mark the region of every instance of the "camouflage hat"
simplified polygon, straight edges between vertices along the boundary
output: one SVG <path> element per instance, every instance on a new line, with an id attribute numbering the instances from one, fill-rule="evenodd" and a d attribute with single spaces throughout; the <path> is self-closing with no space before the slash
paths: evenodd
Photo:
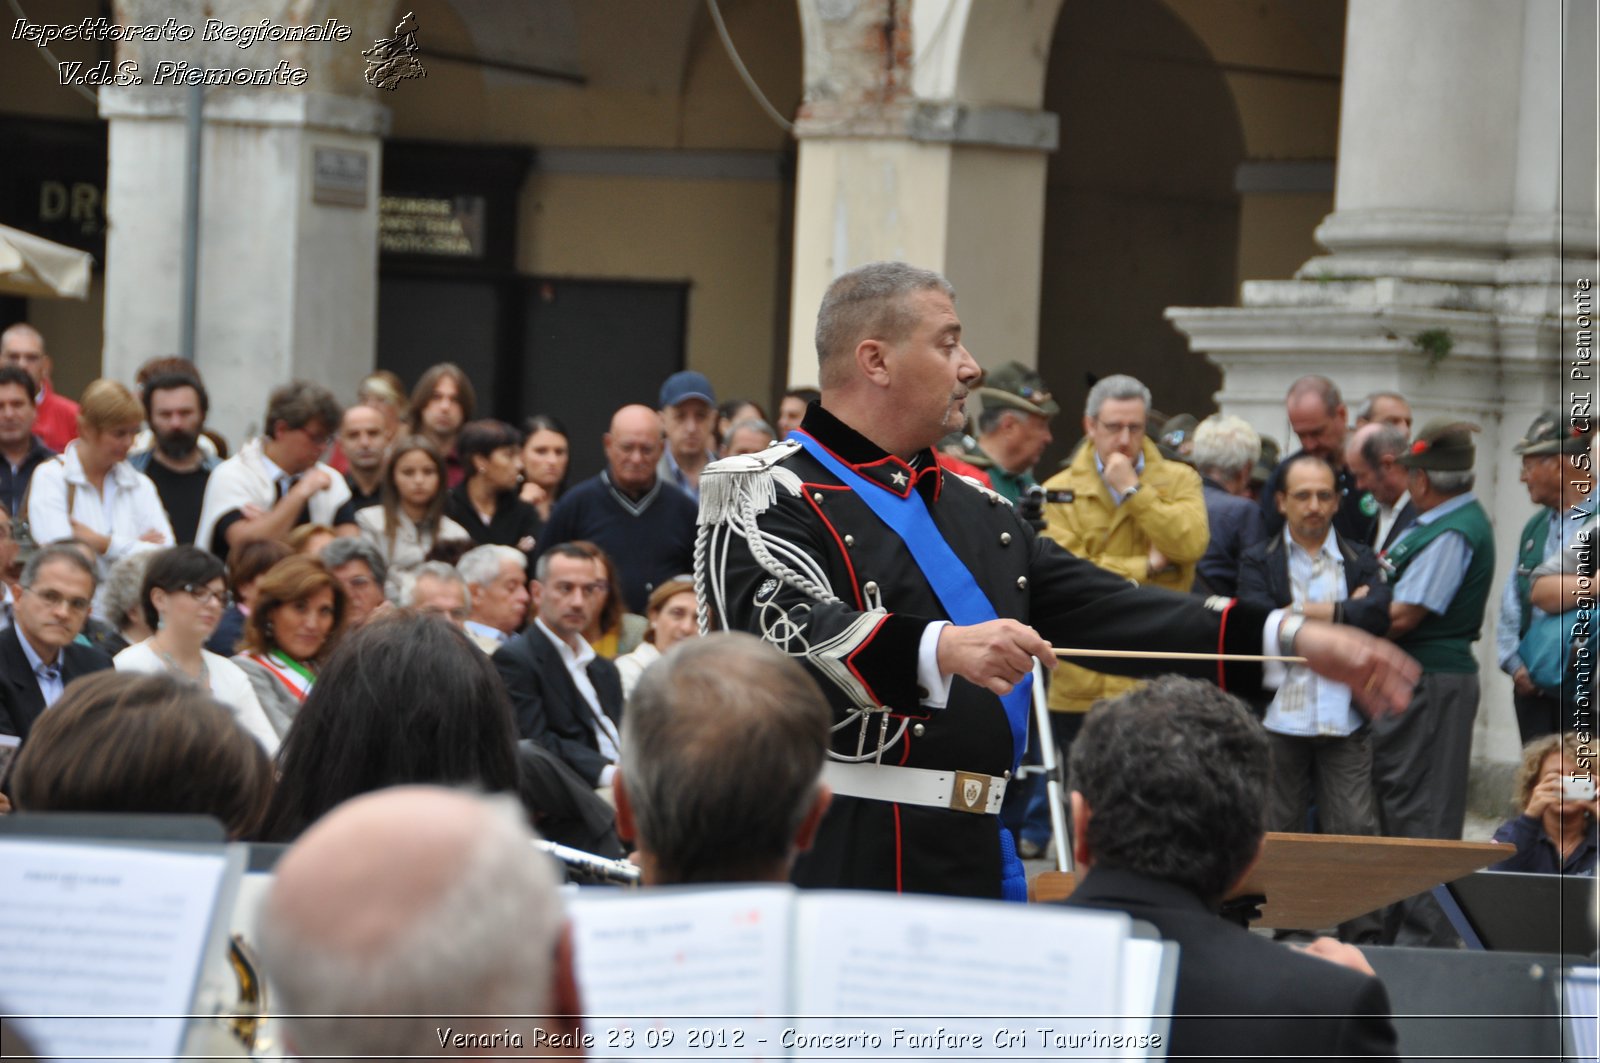
<path id="1" fill-rule="evenodd" d="M 1576 419 L 1569 415 L 1563 416 L 1559 409 L 1550 409 L 1541 413 L 1532 423 L 1523 437 L 1512 448 L 1517 455 L 1546 455 L 1582 453 L 1588 449 L 1593 431 L 1593 420 L 1584 416 Z"/>
<path id="2" fill-rule="evenodd" d="M 1010 408 L 1037 415 L 1052 416 L 1061 410 L 1038 373 L 1013 360 L 996 367 L 987 373 L 978 392 L 986 409 Z"/>
<path id="3" fill-rule="evenodd" d="M 1431 421 L 1420 430 L 1415 440 L 1397 458 L 1398 463 L 1407 468 L 1443 472 L 1472 470 L 1475 458 L 1475 444 L 1472 433 L 1481 430 L 1476 424 L 1446 418 L 1440 418 Z"/>

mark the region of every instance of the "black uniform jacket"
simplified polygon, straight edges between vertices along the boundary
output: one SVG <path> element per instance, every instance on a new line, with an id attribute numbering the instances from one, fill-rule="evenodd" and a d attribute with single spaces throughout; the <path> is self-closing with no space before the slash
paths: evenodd
<path id="1" fill-rule="evenodd" d="M 917 651 L 924 627 L 947 616 L 902 541 L 817 461 L 793 445 L 768 452 L 777 498 L 756 521 L 779 558 L 786 549 L 799 550 L 823 570 L 838 602 L 821 603 L 760 567 L 742 535 L 722 534 L 706 545 L 726 592 L 711 605 L 732 629 L 752 631 L 807 664 L 841 719 L 855 706 L 889 706 L 891 737 L 903 719 L 910 725 L 883 763 L 1002 776 L 1014 767 L 1011 729 L 995 694 L 955 678 L 946 709 L 926 709 L 916 681 Z M 919 490 L 945 540 L 969 569 L 999 615 L 1031 624 L 1057 647 L 1146 648 L 1260 653 L 1264 610 L 1136 586 L 1073 556 L 1035 533 L 1000 496 L 939 468 L 928 450 L 910 465 L 886 453 L 814 403 L 801 427 L 862 476 L 899 496 Z M 798 884 L 998 897 L 1000 888 L 1000 841 L 996 816 L 836 796 L 812 850 L 800 859 L 794 876 Z M 1176 671 L 1221 679 L 1218 663 L 1129 660 L 1103 662 L 1108 669 L 1139 676 Z M 1226 685 L 1252 690 L 1260 685 L 1258 665 L 1228 667 Z M 836 730 L 832 747 L 841 754 L 856 754 L 859 726 Z M 879 718 L 874 717 L 866 748 L 876 748 Z"/>
<path id="2" fill-rule="evenodd" d="M 599 754 L 593 714 L 573 681 L 555 644 L 537 624 L 531 624 L 524 632 L 503 644 L 491 658 L 505 683 L 512 703 L 519 737 L 537 741 L 569 765 L 593 787 L 599 786 L 599 777 L 608 762 Z M 620 726 L 623 702 L 620 677 L 613 662 L 596 656 L 585 668 L 605 714 Z"/>
<path id="3" fill-rule="evenodd" d="M 0 631 L 0 669 L 6 689 L 0 700 L 0 733 L 20 736 L 25 742 L 34 722 L 47 709 L 36 678 L 22 647 L 18 630 L 13 626 Z M 83 675 L 112 668 L 112 658 L 99 650 L 75 642 L 64 647 L 58 660 L 64 685 Z"/>
<path id="4" fill-rule="evenodd" d="M 1180 885 L 1098 865 L 1090 870 L 1065 903 L 1072 907 L 1118 910 L 1155 925 L 1163 938 L 1180 946 L 1167 1058 L 1249 1059 L 1253 1061 L 1395 1057 L 1397 1043 L 1386 992 L 1380 980 L 1316 957 L 1304 955 L 1222 919 L 1196 895 Z"/>

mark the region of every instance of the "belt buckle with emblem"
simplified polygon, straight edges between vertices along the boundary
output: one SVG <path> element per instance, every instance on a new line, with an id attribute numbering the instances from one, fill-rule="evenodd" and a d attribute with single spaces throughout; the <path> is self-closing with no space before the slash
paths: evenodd
<path id="1" fill-rule="evenodd" d="M 991 782 L 991 777 L 984 775 L 960 771 L 956 771 L 950 802 L 950 808 L 959 811 L 986 815 Z"/>

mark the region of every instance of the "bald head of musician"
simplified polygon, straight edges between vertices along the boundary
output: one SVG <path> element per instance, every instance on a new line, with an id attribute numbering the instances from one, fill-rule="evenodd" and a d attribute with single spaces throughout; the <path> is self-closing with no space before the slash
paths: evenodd
<path id="1" fill-rule="evenodd" d="M 278 996 L 288 1050 L 298 1055 L 335 1058 L 579 1053 L 579 1001 L 572 970 L 572 956 L 555 866 L 533 846 L 534 837 L 514 800 L 414 785 L 353 797 L 317 822 L 287 851 L 257 920 L 256 939 L 264 966 Z"/>
<path id="2" fill-rule="evenodd" d="M 832 717 L 819 688 L 796 661 L 749 634 L 723 633 L 680 642 L 644 672 L 624 714 L 621 761 L 614 782 L 619 833 L 635 841 L 645 886 L 695 882 L 787 881 L 795 857 L 809 847 L 832 794 L 820 777 Z"/>

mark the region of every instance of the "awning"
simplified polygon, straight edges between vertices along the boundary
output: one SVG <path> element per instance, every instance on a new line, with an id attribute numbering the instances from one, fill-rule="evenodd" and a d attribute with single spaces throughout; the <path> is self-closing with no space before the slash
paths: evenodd
<path id="1" fill-rule="evenodd" d="M 0 224 L 0 294 L 13 296 L 86 299 L 88 294 L 93 257 L 89 254 Z"/>

